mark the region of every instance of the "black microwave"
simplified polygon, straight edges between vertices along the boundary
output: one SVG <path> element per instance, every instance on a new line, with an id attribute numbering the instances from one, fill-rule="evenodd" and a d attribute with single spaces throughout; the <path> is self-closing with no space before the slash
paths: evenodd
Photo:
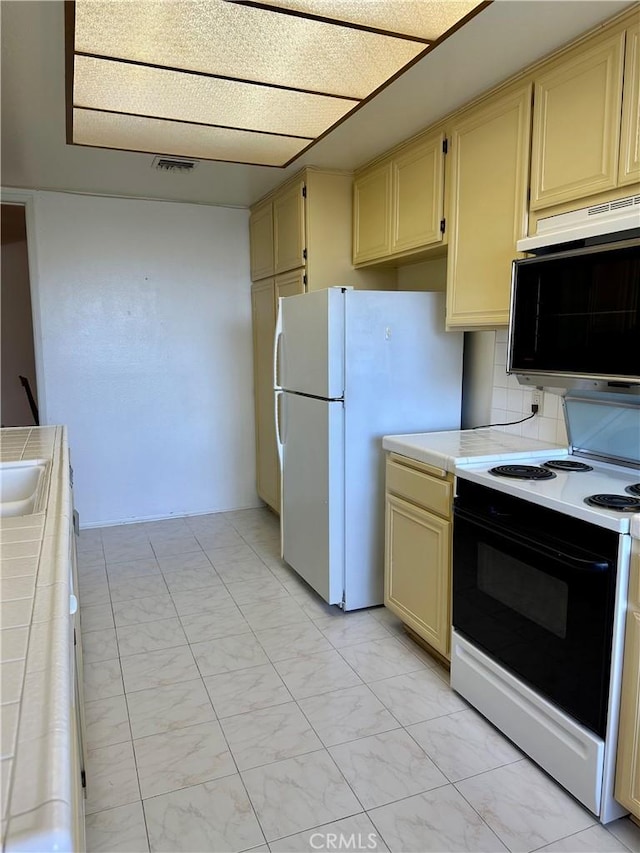
<path id="1" fill-rule="evenodd" d="M 517 375 L 522 384 L 568 387 L 572 385 L 585 385 L 598 388 L 628 388 L 633 391 L 640 391 L 640 238 L 570 250 L 513 261 L 508 351 L 508 371 Z"/>

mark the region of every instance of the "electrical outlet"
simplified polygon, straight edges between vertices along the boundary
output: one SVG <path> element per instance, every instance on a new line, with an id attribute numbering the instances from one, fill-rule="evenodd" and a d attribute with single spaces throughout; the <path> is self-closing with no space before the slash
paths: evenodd
<path id="1" fill-rule="evenodd" d="M 543 390 L 538 388 L 533 388 L 531 396 L 531 406 L 538 406 L 537 411 L 540 412 L 543 402 Z"/>

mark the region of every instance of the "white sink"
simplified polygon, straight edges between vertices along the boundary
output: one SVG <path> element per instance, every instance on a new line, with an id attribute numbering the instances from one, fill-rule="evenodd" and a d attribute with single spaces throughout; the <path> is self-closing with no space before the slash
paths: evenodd
<path id="1" fill-rule="evenodd" d="M 31 460 L 25 461 L 0 463 L 0 517 L 21 516 L 31 514 L 39 510 L 44 484 L 44 474 L 47 464 L 46 460 Z"/>

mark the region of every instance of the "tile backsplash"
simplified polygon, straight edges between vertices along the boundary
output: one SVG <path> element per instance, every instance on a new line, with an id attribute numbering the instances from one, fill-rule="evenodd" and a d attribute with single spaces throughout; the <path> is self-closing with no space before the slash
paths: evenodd
<path id="1" fill-rule="evenodd" d="M 493 385 L 491 401 L 491 416 L 490 423 L 501 423 L 519 420 L 531 413 L 531 390 L 520 385 L 514 375 L 507 375 L 506 368 L 507 329 L 498 329 L 496 333 L 493 372 Z M 545 388 L 541 410 L 535 417 L 516 425 L 500 427 L 503 431 L 536 439 L 567 444 L 567 438 L 560 395 Z"/>

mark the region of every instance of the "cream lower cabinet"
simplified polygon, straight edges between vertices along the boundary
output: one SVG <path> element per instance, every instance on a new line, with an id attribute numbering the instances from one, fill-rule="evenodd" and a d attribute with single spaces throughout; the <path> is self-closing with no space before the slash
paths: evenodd
<path id="1" fill-rule="evenodd" d="M 448 169 L 449 246 L 448 250 L 446 323 L 448 329 L 471 329 L 494 328 L 508 323 L 512 260 L 516 257 L 516 242 L 527 234 L 527 197 L 531 104 L 531 84 L 526 84 L 492 97 L 457 115 L 451 126 Z"/>
<path id="2" fill-rule="evenodd" d="M 618 739 L 615 796 L 618 801 L 629 810 L 636 819 L 640 820 L 640 540 L 634 540 L 629 588 L 629 601 L 626 626 L 620 718 Z"/>
<path id="3" fill-rule="evenodd" d="M 448 660 L 450 654 L 451 604 L 452 475 L 390 453 L 386 467 L 385 605 L 421 638 Z"/>
<path id="4" fill-rule="evenodd" d="M 253 284 L 251 290 L 253 339 L 254 389 L 256 460 L 256 486 L 259 497 L 278 513 L 280 508 L 280 478 L 275 429 L 273 382 L 273 347 L 276 317 L 275 286 L 275 279 L 266 279 Z"/>
<path id="5" fill-rule="evenodd" d="M 275 278 L 275 288 L 276 310 L 277 312 L 277 302 L 280 297 L 286 297 L 301 294 L 305 292 L 305 276 L 304 269 L 297 269 L 280 275 Z"/>

